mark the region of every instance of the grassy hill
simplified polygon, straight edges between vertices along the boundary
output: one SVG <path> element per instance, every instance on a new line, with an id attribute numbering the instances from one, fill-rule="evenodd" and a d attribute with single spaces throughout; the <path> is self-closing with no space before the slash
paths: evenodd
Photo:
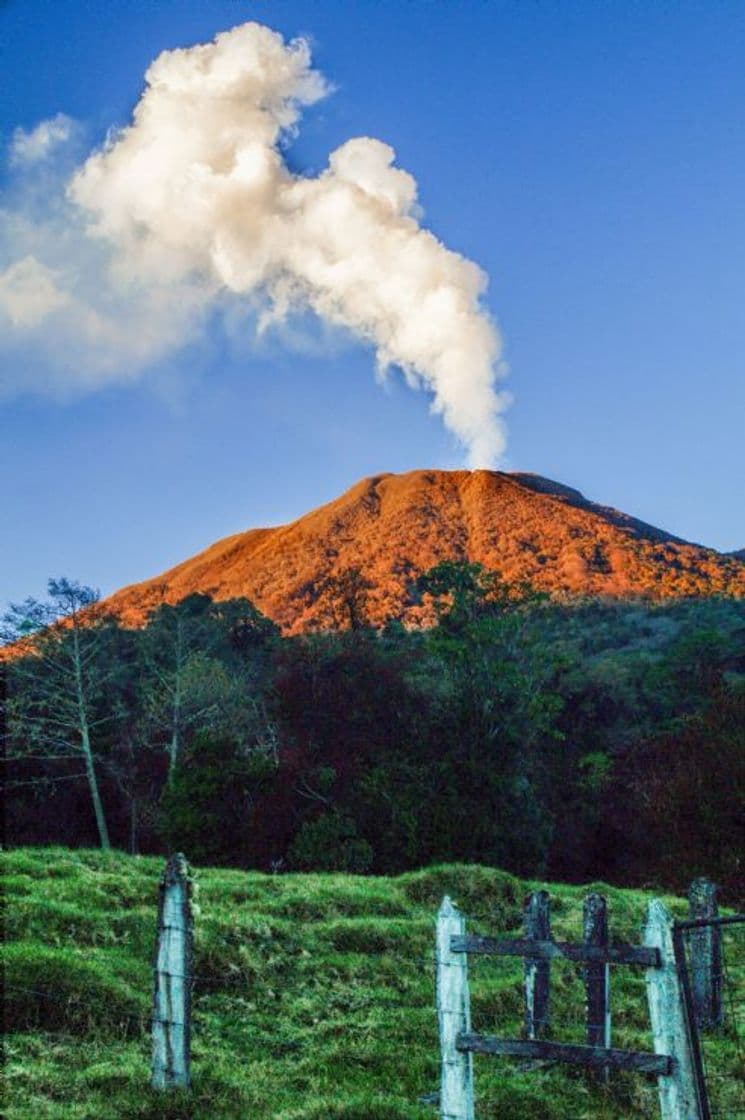
<path id="1" fill-rule="evenodd" d="M 433 1120 L 437 1110 L 417 1099 L 437 1088 L 438 1058 L 433 993 L 433 916 L 444 892 L 450 893 L 470 917 L 470 932 L 517 932 L 523 893 L 533 886 L 497 870 L 471 866 L 437 867 L 392 878 L 289 874 L 275 876 L 224 869 L 196 869 L 197 901 L 192 1094 L 165 1098 L 148 1089 L 151 968 L 160 860 L 50 847 L 4 853 L 6 914 L 4 960 L 6 988 L 6 1120 L 218 1120 L 277 1118 L 284 1120 Z M 574 1069 L 547 1067 L 527 1071 L 507 1060 L 476 1058 L 477 1116 L 505 1120 L 613 1120 L 657 1116 L 655 1083 L 638 1075 L 615 1075 L 608 1092 Z M 474 1028 L 506 1035 L 519 1034 L 521 1012 L 520 961 L 470 958 Z M 625 967 L 613 975 L 614 1044 L 651 1050 L 642 973 Z M 582 1042 L 583 994 L 579 967 L 564 963 L 554 967 L 555 1038 Z M 638 941 L 646 895 L 593 884 L 609 898 L 612 932 L 617 938 Z M 584 888 L 551 885 L 555 936 L 578 938 Z M 723 1062 L 730 1062 L 728 1042 L 717 1043 Z"/>

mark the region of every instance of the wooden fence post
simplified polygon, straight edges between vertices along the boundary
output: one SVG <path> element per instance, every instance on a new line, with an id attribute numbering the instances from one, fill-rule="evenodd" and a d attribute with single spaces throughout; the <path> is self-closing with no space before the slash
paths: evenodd
<path id="1" fill-rule="evenodd" d="M 525 1032 L 528 1039 L 537 1039 L 546 1034 L 549 1023 L 550 1005 L 550 961 L 525 956 L 524 965 L 525 1019 Z M 550 897 L 546 890 L 531 892 L 526 898 L 524 905 L 524 931 L 526 939 L 545 941 L 551 940 L 550 913 Z"/>
<path id="2" fill-rule="evenodd" d="M 169 858 L 160 883 L 157 938 L 154 967 L 154 990 L 152 1024 L 152 1085 L 156 1090 L 190 1086 L 190 1035 L 193 926 L 188 868 L 185 857 L 179 853 Z"/>
<path id="3" fill-rule="evenodd" d="M 467 953 L 453 953 L 450 947 L 452 936 L 465 935 L 465 918 L 445 895 L 437 916 L 436 939 L 436 994 L 441 1057 L 440 1096 L 440 1120 L 474 1120 L 472 1055 L 456 1049 L 457 1034 L 471 1032 Z"/>
<path id="4" fill-rule="evenodd" d="M 586 1014 L 586 1036 L 588 1045 L 607 1048 L 611 1046 L 610 973 L 609 963 L 590 963 L 585 966 Z M 591 894 L 585 898 L 583 908 L 583 940 L 586 945 L 606 948 L 609 942 L 608 919 L 606 898 L 598 894 Z M 607 1067 L 601 1071 L 601 1080 L 608 1082 L 609 1071 Z"/>
<path id="5" fill-rule="evenodd" d="M 722 993 L 722 958 L 721 933 L 717 924 L 691 929 L 688 933 L 690 952 L 690 967 L 692 995 L 698 1027 L 707 1028 L 719 1026 L 723 1023 Z M 716 885 L 704 877 L 693 880 L 689 890 L 689 908 L 690 918 L 696 920 L 718 917 L 717 890 Z"/>
<path id="6" fill-rule="evenodd" d="M 685 1006 L 678 975 L 672 936 L 672 919 L 659 899 L 652 899 L 648 905 L 647 918 L 644 934 L 644 945 L 659 950 L 661 967 L 647 969 L 645 975 L 655 1053 L 668 1055 L 674 1059 L 673 1068 L 669 1075 L 660 1075 L 658 1079 L 660 1106 L 662 1120 L 701 1120 Z"/>

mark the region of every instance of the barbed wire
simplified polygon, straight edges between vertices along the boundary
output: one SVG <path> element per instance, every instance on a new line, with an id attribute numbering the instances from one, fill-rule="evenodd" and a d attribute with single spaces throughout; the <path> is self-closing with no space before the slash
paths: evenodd
<path id="1" fill-rule="evenodd" d="M 73 1000 L 71 994 L 65 997 L 41 990 L 18 985 L 4 983 L 4 992 L 16 992 L 35 996 L 48 1001 L 69 1007 Z M 133 1013 L 119 1010 L 115 1016 L 117 1021 L 124 1019 L 137 1023 L 141 1026 L 155 1022 L 160 1022 L 167 1024 L 170 1020 L 158 1020 L 144 1014 L 137 1015 Z"/>

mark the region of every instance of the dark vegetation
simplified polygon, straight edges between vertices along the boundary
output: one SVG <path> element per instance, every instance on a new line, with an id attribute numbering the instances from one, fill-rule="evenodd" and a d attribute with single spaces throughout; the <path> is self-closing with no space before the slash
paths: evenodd
<path id="1" fill-rule="evenodd" d="M 597 600 L 556 601 L 501 584 L 476 565 L 442 564 L 420 580 L 412 595 L 433 597 L 440 622 L 428 631 L 408 631 L 396 622 L 379 631 L 366 626 L 367 581 L 353 569 L 323 588 L 336 630 L 285 639 L 247 600 L 215 602 L 203 594 L 155 610 L 144 629 L 128 630 L 101 614 L 89 590 L 64 580 L 50 582 L 50 603 L 26 602 L 9 612 L 5 636 L 27 645 L 3 666 L 8 844 L 101 844 L 149 854 L 180 847 L 196 862 L 275 870 L 316 870 L 392 874 L 438 862 L 475 861 L 525 876 L 680 888 L 704 872 L 728 889 L 732 901 L 742 883 L 742 807 L 745 790 L 745 602 L 718 597 L 662 603 Z"/>

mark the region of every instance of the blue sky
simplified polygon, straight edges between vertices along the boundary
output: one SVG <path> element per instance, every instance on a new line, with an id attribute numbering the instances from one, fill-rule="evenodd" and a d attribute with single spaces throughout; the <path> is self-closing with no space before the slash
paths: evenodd
<path id="1" fill-rule="evenodd" d="M 230 2 L 8 2 L 0 4 L 1 130 L 6 149 L 18 125 L 27 131 L 61 111 L 81 124 L 80 152 L 103 139 L 109 126 L 125 124 L 142 90 L 144 70 L 160 51 L 209 41 L 216 33 L 251 19 L 311 40 L 314 63 L 335 86 L 334 94 L 307 109 L 287 159 L 298 172 L 318 174 L 331 151 L 354 136 L 373 136 L 394 146 L 398 164 L 416 177 L 426 225 L 448 246 L 477 262 L 490 276 L 487 306 L 500 325 L 514 402 L 506 415 L 509 437 L 505 468 L 543 473 L 682 536 L 726 550 L 745 546 L 745 331 L 743 263 L 745 259 L 745 7 L 739 3 L 544 3 Z M 237 338 L 215 315 L 203 338 L 159 361 L 130 384 L 56 397 L 21 392 L 0 402 L 0 459 L 4 480 L 0 599 L 41 593 L 48 575 L 68 574 L 107 591 L 158 572 L 230 532 L 296 517 L 370 473 L 462 465 L 463 450 L 430 409 L 427 393 L 411 391 L 395 373 L 384 387 L 375 381 L 373 349 L 305 322 L 257 344 L 247 325 Z M 14 179 L 6 161 L 0 174 L 12 206 Z M 38 384 L 45 371 L 28 367 L 28 381 Z M 41 361 L 9 352 L 0 361 Z"/>

